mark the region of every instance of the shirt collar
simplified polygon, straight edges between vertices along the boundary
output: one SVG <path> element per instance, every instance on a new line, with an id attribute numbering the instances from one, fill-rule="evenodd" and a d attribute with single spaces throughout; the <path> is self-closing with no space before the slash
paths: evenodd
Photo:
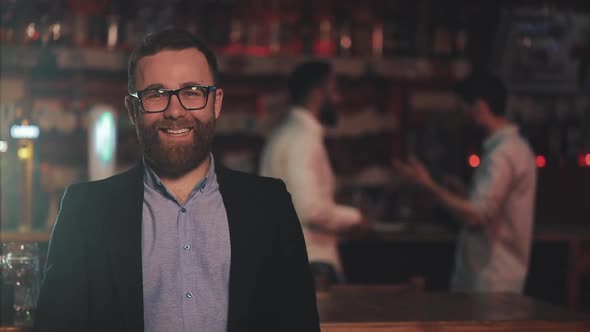
<path id="1" fill-rule="evenodd" d="M 144 157 L 142 160 L 144 167 L 144 183 L 153 189 L 163 194 L 169 194 L 169 193 L 165 186 L 161 181 L 159 177 L 151 167 Z M 200 182 L 196 184 L 192 191 L 192 193 L 199 191 L 203 192 L 207 190 L 215 189 L 215 185 L 217 182 L 215 170 L 215 163 L 214 158 L 212 154 L 210 154 L 210 161 L 209 168 L 206 175 Z"/>
<path id="2" fill-rule="evenodd" d="M 489 150 L 496 146 L 500 142 L 506 138 L 510 136 L 518 134 L 518 127 L 513 124 L 507 124 L 485 140 L 483 144 L 484 150 Z"/>
<path id="3" fill-rule="evenodd" d="M 320 135 L 324 135 L 324 129 L 320 122 L 311 114 L 309 110 L 301 106 L 292 106 L 290 113 L 291 118 L 303 124 L 307 129 Z"/>

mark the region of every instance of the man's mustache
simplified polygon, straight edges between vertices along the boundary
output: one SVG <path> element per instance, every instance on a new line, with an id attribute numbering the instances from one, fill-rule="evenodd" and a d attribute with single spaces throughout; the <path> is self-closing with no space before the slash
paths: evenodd
<path id="1" fill-rule="evenodd" d="M 181 120 L 160 120 L 156 122 L 151 126 L 154 128 L 158 128 L 158 129 L 162 128 L 169 129 L 177 129 L 189 127 L 195 127 L 203 124 L 199 120 L 195 119 L 194 121 L 191 121 L 184 119 Z"/>

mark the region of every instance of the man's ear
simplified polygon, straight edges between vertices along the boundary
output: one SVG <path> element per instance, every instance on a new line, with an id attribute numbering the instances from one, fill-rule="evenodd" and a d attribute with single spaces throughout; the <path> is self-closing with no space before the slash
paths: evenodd
<path id="1" fill-rule="evenodd" d="M 312 105 L 320 105 L 324 103 L 325 95 L 323 88 L 315 87 L 311 89 L 310 90 L 306 100 L 307 104 Z"/>
<path id="2" fill-rule="evenodd" d="M 493 115 L 493 112 L 491 110 L 490 106 L 486 100 L 477 98 L 475 102 L 476 102 L 477 111 L 481 114 L 484 115 L 489 116 Z"/>
<path id="3" fill-rule="evenodd" d="M 223 99 L 224 94 L 222 89 L 217 89 L 215 92 L 215 96 L 214 100 L 215 102 L 214 107 L 214 111 L 215 119 L 217 120 L 221 112 L 221 110 Z"/>
<path id="4" fill-rule="evenodd" d="M 323 88 L 316 87 L 316 88 L 311 89 L 310 94 L 310 96 L 314 102 L 319 103 L 323 103 L 324 100 L 322 99 L 325 99 L 325 93 Z"/>
<path id="5" fill-rule="evenodd" d="M 124 103 L 127 110 L 128 115 L 133 125 L 136 126 L 136 117 L 137 115 L 133 106 L 133 104 L 130 96 L 126 95 L 128 96 L 125 96 Z"/>

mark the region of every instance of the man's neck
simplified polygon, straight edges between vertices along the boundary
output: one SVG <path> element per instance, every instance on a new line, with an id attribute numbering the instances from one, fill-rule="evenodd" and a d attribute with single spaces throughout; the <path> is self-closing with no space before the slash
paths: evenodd
<path id="1" fill-rule="evenodd" d="M 319 115 L 319 107 L 308 102 L 309 103 L 305 103 L 302 105 L 313 117 L 317 119 Z"/>
<path id="2" fill-rule="evenodd" d="M 211 162 L 211 157 L 207 155 L 207 158 L 197 167 L 177 177 L 168 177 L 158 174 L 162 182 L 171 193 L 182 203 L 183 203 L 187 200 L 195 186 L 205 178 L 209 170 Z"/>
<path id="3" fill-rule="evenodd" d="M 509 121 L 503 118 L 501 118 L 493 121 L 487 126 L 487 136 L 488 138 L 493 136 L 504 128 L 509 125 Z"/>

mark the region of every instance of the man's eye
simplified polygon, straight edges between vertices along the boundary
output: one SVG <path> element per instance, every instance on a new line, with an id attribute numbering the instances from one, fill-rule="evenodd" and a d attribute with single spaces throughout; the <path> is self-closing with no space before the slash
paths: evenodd
<path id="1" fill-rule="evenodd" d="M 165 97 L 165 92 L 161 90 L 157 90 L 153 91 L 150 91 L 146 93 L 145 93 L 143 97 L 148 99 L 152 99 Z"/>
<path id="2" fill-rule="evenodd" d="M 192 88 L 187 90 L 186 90 L 182 93 L 186 96 L 203 96 L 204 94 L 204 93 L 201 89 L 197 88 Z"/>

